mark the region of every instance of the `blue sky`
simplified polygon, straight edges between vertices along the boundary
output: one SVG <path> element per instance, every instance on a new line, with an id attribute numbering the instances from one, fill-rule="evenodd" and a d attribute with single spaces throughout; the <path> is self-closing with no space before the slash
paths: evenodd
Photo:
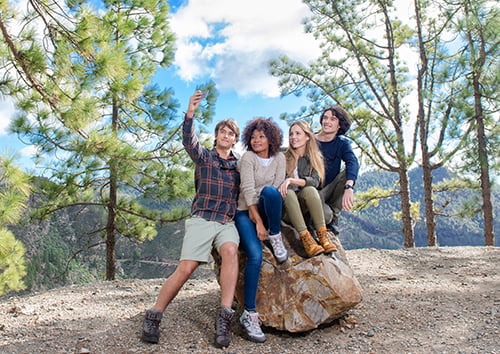
<path id="1" fill-rule="evenodd" d="M 293 96 L 280 98 L 277 80 L 268 74 L 268 61 L 284 54 L 297 61 L 306 62 L 315 58 L 319 53 L 318 45 L 310 35 L 304 33 L 302 20 L 310 14 L 308 8 L 299 0 L 255 0 L 251 1 L 229 0 L 170 0 L 171 11 L 170 26 L 177 38 L 175 60 L 170 68 L 158 71 L 154 81 L 162 87 L 172 87 L 181 105 L 180 111 L 185 110 L 190 96 L 197 86 L 210 80 L 214 81 L 219 92 L 214 122 L 227 118 L 235 118 L 242 129 L 249 120 L 257 116 L 273 117 L 286 133 L 286 124 L 278 119 L 282 112 L 296 112 L 300 106 L 307 104 L 304 100 Z M 32 147 L 24 145 L 16 136 L 8 133 L 8 126 L 15 113 L 13 104 L 4 96 L 0 102 L 0 154 L 9 153 L 16 153 L 20 156 L 19 163 L 30 170 L 31 164 L 29 158 Z"/>

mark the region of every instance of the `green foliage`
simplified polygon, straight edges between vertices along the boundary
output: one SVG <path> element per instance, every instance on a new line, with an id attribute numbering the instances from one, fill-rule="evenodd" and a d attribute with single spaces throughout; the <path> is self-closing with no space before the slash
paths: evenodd
<path id="1" fill-rule="evenodd" d="M 294 62 L 288 58 L 282 57 L 271 62 L 271 74 L 278 77 L 282 95 L 306 93 L 310 106 L 296 114 L 281 116 L 289 121 L 296 119 L 312 119 L 323 109 L 334 104 L 339 104 L 349 111 L 355 124 L 351 128 L 349 135 L 366 158 L 377 168 L 397 173 L 400 179 L 401 207 L 404 217 L 405 245 L 413 245 L 413 231 L 411 221 L 411 200 L 407 173 L 415 158 L 415 134 L 405 134 L 406 131 L 415 131 L 417 125 L 409 123 L 410 113 L 406 102 L 411 99 L 412 87 L 409 62 L 406 58 L 414 32 L 409 25 L 400 20 L 391 2 L 363 0 L 346 1 L 342 0 L 326 1 L 320 0 L 305 0 L 313 15 L 307 20 L 306 31 L 313 34 L 321 49 L 321 55 L 314 61 L 306 65 Z"/>
<path id="2" fill-rule="evenodd" d="M 415 1 L 408 18 L 401 18 L 393 1 L 353 0 L 305 0 L 313 15 L 304 21 L 307 32 L 311 33 L 320 45 L 321 55 L 314 61 L 305 65 L 282 56 L 270 62 L 272 75 L 278 77 L 282 95 L 307 95 L 311 105 L 293 114 L 284 114 L 280 116 L 289 122 L 299 119 L 313 120 L 324 107 L 339 103 L 351 113 L 355 124 L 348 133 L 361 152 L 362 156 L 375 168 L 396 173 L 399 177 L 400 192 L 404 195 L 400 212 L 404 215 L 406 244 L 411 244 L 412 233 L 411 226 L 412 207 L 411 190 L 407 190 L 407 172 L 418 163 L 425 171 L 426 192 L 431 192 L 431 171 L 443 166 L 451 167 L 449 162 L 456 156 L 463 171 L 485 174 L 485 163 L 491 161 L 494 173 L 498 168 L 498 113 L 498 42 L 499 10 L 489 1 Z M 480 115 L 477 102 L 479 97 L 483 101 L 485 133 L 476 133 L 478 137 L 486 136 L 488 153 L 482 155 L 470 146 L 481 146 L 481 142 L 471 134 Z M 479 77 L 480 92 L 472 95 L 473 79 Z M 433 215 L 426 215 L 426 220 L 432 225 Z M 430 204 L 433 196 L 427 195 L 426 201 Z"/>
<path id="3" fill-rule="evenodd" d="M 183 169 L 191 163 L 181 144 L 180 121 L 177 111 L 179 106 L 171 89 L 162 89 L 150 83 L 157 68 L 170 66 L 174 52 L 174 36 L 168 25 L 169 4 L 163 0 L 133 0 L 126 2 L 104 1 L 73 1 L 65 12 L 52 1 L 36 11 L 28 6 L 33 21 L 23 23 L 19 35 L 6 32 L 11 56 L 3 58 L 9 83 L 9 93 L 16 99 L 17 107 L 21 112 L 10 128 L 22 138 L 38 146 L 39 164 L 46 167 L 43 202 L 37 216 L 47 216 L 65 207 L 87 205 L 99 208 L 108 215 L 93 229 L 105 238 L 112 255 L 116 239 L 123 236 L 143 241 L 156 236 L 155 223 L 172 221 L 170 212 L 159 209 L 152 211 L 136 201 L 141 198 L 169 201 L 184 198 L 192 193 L 193 185 L 184 181 L 193 174 Z M 210 95 L 198 113 L 202 122 L 209 122 L 214 114 L 213 108 L 217 95 L 214 84 L 209 82 L 201 87 L 210 89 Z M 111 256 L 108 260 L 107 278 L 113 279 L 113 260 Z M 29 62 L 19 56 L 19 50 L 29 54 Z M 43 19 L 44 27 L 36 27 L 31 24 Z M 24 64 L 21 71 L 15 70 L 20 61 Z"/>
<path id="4" fill-rule="evenodd" d="M 17 241 L 12 233 L 4 227 L 0 227 L 0 295 L 10 290 L 22 290 L 25 286 L 23 279 L 26 273 L 25 266 L 25 260 L 24 258 L 25 250 L 22 244 L 18 241 Z"/>
<path id="5" fill-rule="evenodd" d="M 388 198 L 397 194 L 397 192 L 393 190 L 386 190 L 380 187 L 376 186 L 364 191 L 358 191 L 356 194 L 356 201 L 355 205 L 353 209 L 354 211 L 358 210 L 362 210 L 371 207 L 378 207 L 380 200 Z"/>
<path id="6" fill-rule="evenodd" d="M 19 290 L 24 288 L 23 278 L 26 274 L 25 263 L 25 249 L 20 241 L 15 239 L 14 234 L 7 229 L 7 225 L 15 223 L 21 219 L 26 205 L 25 203 L 30 193 L 29 177 L 14 165 L 14 157 L 0 157 L 0 295 L 9 290 Z"/>

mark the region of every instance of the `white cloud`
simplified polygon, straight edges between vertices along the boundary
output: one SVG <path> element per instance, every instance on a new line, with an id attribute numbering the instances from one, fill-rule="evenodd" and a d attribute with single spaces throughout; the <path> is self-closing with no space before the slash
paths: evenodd
<path id="1" fill-rule="evenodd" d="M 18 153 L 21 157 L 25 157 L 32 158 L 36 155 L 37 151 L 37 147 L 34 145 L 30 145 L 21 149 Z"/>
<path id="2" fill-rule="evenodd" d="M 13 118 L 15 114 L 15 109 L 14 104 L 11 98 L 9 97 L 4 97 L 0 99 L 0 136 L 8 134 L 8 130 L 10 122 Z"/>
<path id="3" fill-rule="evenodd" d="M 302 22 L 304 18 L 310 16 L 309 8 L 299 0 L 279 0 L 269 1 L 263 0 L 245 1 L 223 0 L 190 0 L 188 4 L 172 15 L 171 26 L 177 37 L 177 49 L 174 63 L 178 68 L 178 73 L 182 79 L 189 81 L 209 77 L 215 81 L 220 91 L 234 91 L 241 95 L 260 94 L 270 97 L 280 96 L 276 78 L 271 77 L 268 71 L 268 61 L 284 54 L 298 61 L 305 62 L 319 56 L 318 44 L 311 35 L 305 34 Z"/>

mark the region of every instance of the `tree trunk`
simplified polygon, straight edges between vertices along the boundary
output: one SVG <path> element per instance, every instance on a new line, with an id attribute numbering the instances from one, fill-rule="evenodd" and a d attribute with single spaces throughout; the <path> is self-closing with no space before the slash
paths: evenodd
<path id="1" fill-rule="evenodd" d="M 433 181 L 432 173 L 432 169 L 430 167 L 423 165 L 423 185 L 424 191 L 425 213 L 426 220 L 427 238 L 427 246 L 437 246 L 436 226 L 434 210 L 433 201 L 432 181 Z"/>
<path id="2" fill-rule="evenodd" d="M 116 224 L 116 205 L 117 201 L 116 174 L 115 168 L 113 166 L 109 169 L 111 170 L 110 183 L 110 189 L 109 194 L 110 198 L 108 206 L 108 215 L 106 229 L 106 280 L 115 280 L 115 248 L 116 240 L 115 236 Z"/>
<path id="3" fill-rule="evenodd" d="M 435 216 L 434 212 L 432 184 L 433 178 L 428 144 L 429 126 L 428 121 L 425 117 L 424 101 L 425 99 L 424 91 L 425 89 L 424 84 L 428 66 L 428 60 L 427 53 L 422 32 L 422 27 L 420 10 L 422 5 L 418 0 L 414 1 L 415 9 L 418 39 L 419 45 L 420 65 L 417 78 L 418 92 L 418 115 L 420 143 L 422 158 L 423 186 L 424 194 L 425 216 L 427 235 L 427 246 L 436 246 Z"/>
<path id="4" fill-rule="evenodd" d="M 486 246 L 494 246 L 494 235 L 493 214 L 493 210 L 491 198 L 491 184 L 489 176 L 489 165 L 483 113 L 481 101 L 480 85 L 477 73 L 473 73 L 473 78 L 475 109 L 475 118 L 477 125 L 478 153 L 480 168 L 480 179 L 483 203 L 482 206 L 484 222 L 484 237 Z"/>
<path id="5" fill-rule="evenodd" d="M 403 228 L 404 238 L 404 248 L 410 248 L 415 247 L 414 238 L 414 233 L 411 212 L 410 193 L 409 178 L 406 169 L 400 169 L 399 174 L 400 189 L 400 193 L 402 213 Z"/>
<path id="6" fill-rule="evenodd" d="M 472 81 L 474 93 L 474 105 L 475 119 L 477 126 L 478 152 L 478 158 L 480 166 L 480 180 L 483 202 L 482 206 L 484 222 L 484 237 L 486 246 L 494 246 L 494 238 L 493 209 L 491 199 L 491 184 L 489 176 L 489 166 L 487 146 L 487 142 L 485 132 L 483 107 L 482 102 L 482 71 L 486 61 L 486 40 L 483 36 L 483 33 L 480 29 L 479 35 L 471 33 L 473 32 L 469 27 L 468 32 L 469 51 L 474 54 L 474 41 L 478 39 L 478 55 L 476 59 L 472 61 Z M 467 2 L 465 9 L 467 16 L 473 16 L 471 8 L 471 2 Z"/>
<path id="7" fill-rule="evenodd" d="M 117 173 L 116 162 L 112 157 L 109 164 L 110 173 L 109 180 L 109 193 L 108 216 L 106 228 L 106 280 L 115 280 L 115 264 L 116 224 L 117 196 Z M 112 113 L 112 129 L 115 136 L 117 136 L 118 124 L 118 107 L 117 100 L 113 98 Z"/>

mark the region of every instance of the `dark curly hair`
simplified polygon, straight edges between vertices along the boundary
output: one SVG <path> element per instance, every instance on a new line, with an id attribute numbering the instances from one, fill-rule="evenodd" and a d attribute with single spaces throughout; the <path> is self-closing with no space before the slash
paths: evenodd
<path id="1" fill-rule="evenodd" d="M 262 131 L 268 139 L 269 147 L 269 157 L 276 155 L 280 150 L 281 146 L 283 142 L 283 135 L 281 130 L 277 124 L 273 122 L 271 118 L 265 119 L 266 118 L 257 117 L 247 123 L 242 135 L 242 141 L 247 150 L 252 151 L 251 143 L 251 139 L 252 135 L 255 130 Z"/>
<path id="2" fill-rule="evenodd" d="M 340 105 L 335 105 L 324 109 L 320 117 L 320 124 L 322 124 L 323 119 L 324 115 L 327 111 L 331 111 L 332 115 L 333 115 L 338 118 L 339 122 L 339 129 L 337 133 L 337 135 L 342 135 L 346 133 L 350 128 L 351 124 L 351 121 L 349 113 L 343 109 Z"/>

